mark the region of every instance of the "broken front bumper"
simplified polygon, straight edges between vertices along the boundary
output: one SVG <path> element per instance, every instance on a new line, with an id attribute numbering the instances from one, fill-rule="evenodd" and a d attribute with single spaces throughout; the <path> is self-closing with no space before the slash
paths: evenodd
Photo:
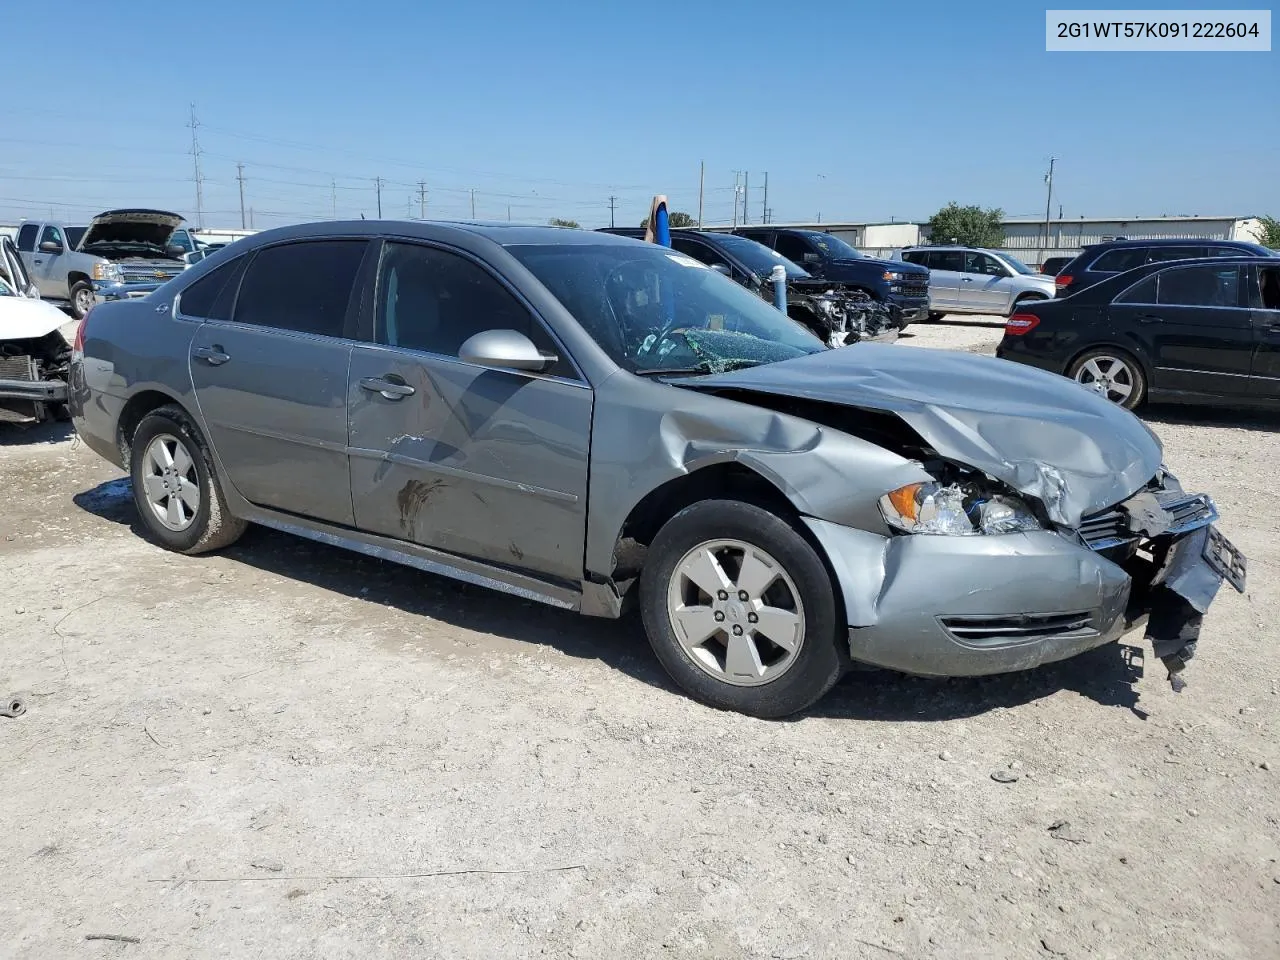
<path id="1" fill-rule="evenodd" d="M 68 386 L 64 381 L 40 379 L 39 367 L 29 356 L 0 358 L 0 422 L 14 421 L 43 420 L 47 414 L 47 405 L 66 402 L 68 395 Z"/>
<path id="2" fill-rule="evenodd" d="M 805 520 L 827 552 L 842 590 L 849 629 L 849 651 L 854 660 L 918 675 L 957 676 L 1014 672 L 1061 660 L 1113 641 L 1146 623 L 1156 653 L 1175 674 L 1193 653 L 1201 618 L 1224 576 L 1205 554 L 1216 513 L 1209 499 L 1201 499 L 1208 509 L 1150 538 L 1131 537 L 1143 549 L 1116 554 L 1125 545 L 1112 542 L 1101 550 L 1053 531 L 994 536 L 958 537 L 915 535 L 885 537 L 811 518 Z M 1242 590 L 1244 559 L 1234 553 L 1240 579 L 1233 585 Z"/>

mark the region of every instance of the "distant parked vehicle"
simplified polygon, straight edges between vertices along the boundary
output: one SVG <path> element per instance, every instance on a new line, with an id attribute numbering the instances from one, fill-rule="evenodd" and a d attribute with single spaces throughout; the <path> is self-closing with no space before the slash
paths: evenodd
<path id="1" fill-rule="evenodd" d="M 862 290 L 877 301 L 885 304 L 900 329 L 913 321 L 925 319 L 929 310 L 929 271 L 901 261 L 882 260 L 866 256 L 840 238 L 821 230 L 765 226 L 736 227 L 734 234 L 759 242 L 801 266 L 816 278 L 840 282 L 851 288 Z"/>
<path id="2" fill-rule="evenodd" d="M 8 235 L 0 236 L 0 277 L 18 297 L 40 299 L 38 288 L 32 279 L 12 239 Z"/>
<path id="3" fill-rule="evenodd" d="M 862 289 L 828 279 L 818 279 L 786 257 L 751 239 L 718 232 L 679 229 L 671 231 L 672 248 L 728 276 L 769 302 L 774 298 L 768 277 L 775 266 L 782 265 L 787 275 L 788 315 L 807 328 L 831 347 L 840 347 L 863 339 L 896 338 L 902 322 Z M 636 238 L 642 237 L 644 232 L 641 228 L 604 228 L 601 232 Z"/>
<path id="4" fill-rule="evenodd" d="M 1280 256 L 1277 252 L 1255 243 L 1236 241 L 1193 239 L 1162 239 L 1140 240 L 1118 239 L 1089 245 L 1058 272 L 1055 278 L 1057 296 L 1064 297 L 1078 292 L 1105 279 L 1146 264 L 1206 257 L 1253 257 Z"/>
<path id="5" fill-rule="evenodd" d="M 1054 284 L 1051 279 L 1036 272 L 1006 251 L 955 246 L 906 247 L 901 254 L 904 261 L 927 267 L 930 272 L 929 302 L 931 319 L 938 319 L 948 313 L 993 314 L 1007 316 L 1021 304 L 1054 297 Z"/>
<path id="6" fill-rule="evenodd" d="M 20 260 L 10 255 L 15 252 L 8 236 L 0 240 L 0 265 L 16 280 L 0 279 L 0 422 L 42 421 L 51 417 L 66 417 L 68 370 L 77 323 L 56 307 L 40 299 Z"/>
<path id="7" fill-rule="evenodd" d="M 1075 258 L 1066 256 L 1047 257 L 1040 266 L 1039 273 L 1050 276 L 1056 276 L 1066 264 Z"/>
<path id="8" fill-rule="evenodd" d="M 1134 409 L 1146 399 L 1170 401 L 1280 407 L 1280 297 L 1280 260 L 1270 256 L 1236 260 L 1214 257 L 1172 262 L 1155 262 L 1108 278 L 1072 296 L 1022 306 L 1009 320 L 996 356 L 1065 375 L 1126 408 Z"/>
<path id="9" fill-rule="evenodd" d="M 184 219 L 180 215 L 156 210 L 128 209 L 108 211 L 95 217 L 88 227 L 71 227 L 55 222 L 26 222 L 20 226 L 16 245 L 43 299 L 69 304 L 73 316 L 80 320 L 97 301 L 144 296 L 185 269 L 182 257 L 185 251 L 169 241 Z"/>

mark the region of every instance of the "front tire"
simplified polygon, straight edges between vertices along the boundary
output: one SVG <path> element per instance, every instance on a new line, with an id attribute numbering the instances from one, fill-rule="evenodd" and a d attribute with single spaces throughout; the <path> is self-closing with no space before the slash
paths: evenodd
<path id="1" fill-rule="evenodd" d="M 1072 363 L 1067 373 L 1075 381 L 1128 410 L 1134 410 L 1142 404 L 1146 395 L 1146 381 L 1141 365 L 1133 356 L 1122 350 L 1114 348 L 1096 348 L 1085 352 Z"/>
<path id="2" fill-rule="evenodd" d="M 91 284 L 86 281 L 79 281 L 70 287 L 69 296 L 72 314 L 75 320 L 82 320 L 95 303 L 95 295 Z"/>
<path id="3" fill-rule="evenodd" d="M 247 523 L 231 514 L 214 470 L 212 456 L 198 428 L 186 412 L 178 405 L 166 405 L 143 417 L 135 432 L 131 446 L 131 474 L 134 500 L 141 520 L 151 537 L 170 550 L 187 554 L 197 554 L 224 548 L 237 540 L 247 528 Z"/>
<path id="4" fill-rule="evenodd" d="M 671 678 L 693 698 L 712 706 L 764 718 L 780 718 L 812 706 L 836 683 L 848 665 L 832 579 L 814 547 L 788 523 L 756 505 L 730 500 L 707 500 L 688 506 L 665 524 L 650 545 L 639 585 L 642 616 L 651 647 Z"/>

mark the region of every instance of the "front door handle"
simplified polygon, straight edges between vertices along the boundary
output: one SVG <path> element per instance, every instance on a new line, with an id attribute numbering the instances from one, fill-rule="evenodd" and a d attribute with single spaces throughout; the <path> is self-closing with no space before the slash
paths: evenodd
<path id="1" fill-rule="evenodd" d="M 229 361 L 231 357 L 223 351 L 219 344 L 205 347 L 198 347 L 193 350 L 193 357 L 207 361 L 210 365 L 217 366 Z"/>
<path id="2" fill-rule="evenodd" d="M 387 378 L 362 378 L 359 382 L 360 387 L 367 391 L 378 393 L 386 399 L 391 400 L 398 400 L 416 393 L 415 388 L 404 382 L 400 378 L 391 379 L 394 375 L 388 375 Z"/>
<path id="3" fill-rule="evenodd" d="M 34 264 L 39 265 L 43 264 L 44 261 L 41 259 L 35 259 L 33 260 Z"/>
<path id="4" fill-rule="evenodd" d="M 961 278 L 962 282 L 970 283 L 973 282 L 973 278 L 967 277 L 963 277 Z"/>
<path id="5" fill-rule="evenodd" d="M 1140 324 L 1150 324 L 1163 322 L 1163 318 L 1155 315 L 1145 314 L 1137 316 L 1136 322 Z"/>

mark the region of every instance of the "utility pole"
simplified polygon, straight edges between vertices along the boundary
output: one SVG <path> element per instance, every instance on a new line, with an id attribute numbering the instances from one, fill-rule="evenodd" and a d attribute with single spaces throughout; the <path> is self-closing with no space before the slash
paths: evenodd
<path id="1" fill-rule="evenodd" d="M 1042 258 L 1049 245 L 1052 196 L 1054 170 L 1057 158 L 1051 157 L 1049 171 L 1045 177 L 1045 181 L 1047 185 L 1047 192 L 1045 222 L 1045 238 L 1044 242 L 1045 250 L 1042 250 Z"/>
<path id="2" fill-rule="evenodd" d="M 471 206 L 471 219 L 474 220 L 476 215 L 475 212 L 475 195 L 476 191 L 475 188 L 471 188 L 470 192 Z"/>
<path id="3" fill-rule="evenodd" d="M 767 224 L 769 221 L 768 198 L 768 174 L 766 171 L 764 174 L 763 194 L 762 207 L 762 223 Z"/>
<path id="4" fill-rule="evenodd" d="M 194 167 L 194 177 L 196 190 L 197 224 L 198 229 L 203 227 L 203 198 L 202 187 L 203 181 L 200 162 L 201 151 L 199 146 L 197 130 L 200 124 L 197 118 L 195 106 L 193 102 L 190 106 L 190 120 L 189 124 L 192 135 L 192 145 L 190 151 L 193 157 Z"/>
<path id="5" fill-rule="evenodd" d="M 249 229 L 254 229 L 254 210 L 251 206 L 249 209 Z"/>
<path id="6" fill-rule="evenodd" d="M 378 219 L 382 219 L 381 192 L 381 188 L 382 182 L 380 177 L 375 177 L 375 184 L 377 204 L 377 213 Z"/>
<path id="7" fill-rule="evenodd" d="M 699 197 L 698 204 L 698 227 L 702 228 L 705 172 L 705 161 L 700 161 Z"/>
<path id="8" fill-rule="evenodd" d="M 420 219 L 425 220 L 426 190 L 424 181 L 419 181 L 418 185 L 419 189 Z"/>
<path id="9" fill-rule="evenodd" d="M 337 206 L 336 183 L 336 179 L 331 179 L 331 186 L 332 217 L 335 221 L 337 218 Z"/>
<path id="10" fill-rule="evenodd" d="M 735 177 L 735 181 L 733 191 L 733 227 L 738 226 L 738 200 L 740 189 L 740 183 L 741 171 L 734 171 Z"/>
<path id="11" fill-rule="evenodd" d="M 237 178 L 239 185 L 241 227 L 243 230 L 246 226 L 244 192 L 244 188 L 243 163 L 237 163 Z"/>
<path id="12" fill-rule="evenodd" d="M 511 205 L 507 203 L 507 219 L 509 223 L 511 219 Z"/>
<path id="13" fill-rule="evenodd" d="M 609 199 L 610 211 L 610 226 L 612 229 L 615 225 L 615 212 L 616 196 L 610 195 Z"/>
<path id="14" fill-rule="evenodd" d="M 744 173 L 743 194 L 743 199 L 742 222 L 744 226 L 748 224 L 749 196 L 749 172 Z"/>

